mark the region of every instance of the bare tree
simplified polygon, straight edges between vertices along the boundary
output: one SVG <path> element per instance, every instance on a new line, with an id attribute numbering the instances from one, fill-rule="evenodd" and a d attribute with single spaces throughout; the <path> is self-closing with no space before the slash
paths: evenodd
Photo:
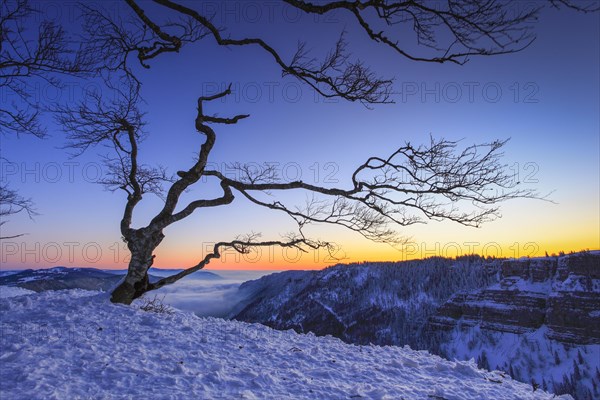
<path id="1" fill-rule="evenodd" d="M 105 183 L 126 193 L 127 199 L 120 224 L 121 234 L 131 253 L 127 276 L 112 294 L 111 301 L 127 304 L 144 293 L 174 282 L 204 267 L 226 249 L 247 253 L 258 247 L 269 246 L 293 247 L 302 251 L 321 248 L 331 249 L 331 243 L 306 237 L 304 228 L 313 222 L 341 225 L 377 242 L 394 243 L 401 240 L 393 226 L 408 226 L 433 220 L 448 220 L 468 226 L 478 226 L 499 216 L 498 204 L 504 200 L 537 196 L 535 192 L 520 188 L 501 160 L 505 140 L 471 146 L 438 138 L 418 147 L 408 142 L 387 156 L 372 156 L 354 170 L 349 187 L 323 187 L 300 181 L 283 181 L 271 167 L 259 168 L 241 164 L 232 165 L 241 173 L 234 179 L 207 167 L 217 136 L 215 126 L 236 124 L 249 116 L 244 114 L 220 118 L 206 111 L 210 102 L 230 95 L 230 88 L 214 95 L 197 97 L 195 127 L 200 136 L 198 154 L 189 167 L 169 177 L 164 168 L 140 164 L 140 144 L 145 134 L 142 113 L 139 108 L 140 84 L 127 63 L 127 57 L 134 54 L 146 68 L 150 59 L 167 52 L 176 52 L 181 45 L 205 38 L 227 47 L 257 46 L 280 67 L 285 75 L 290 75 L 309 85 L 322 95 L 370 104 L 392 102 L 392 79 L 380 77 L 360 61 L 353 61 L 343 34 L 321 62 L 308 54 L 305 44 L 300 43 L 294 55 L 287 62 L 279 51 L 260 38 L 234 38 L 213 23 L 211 17 L 182 4 L 167 0 L 152 0 L 153 5 L 163 9 L 160 15 L 176 15 L 186 18 L 179 23 L 167 23 L 149 15 L 140 2 L 125 0 L 138 22 L 113 21 L 99 10 L 86 7 L 85 12 L 94 28 L 87 40 L 96 48 L 110 52 L 114 71 L 122 71 L 126 83 L 116 99 L 108 102 L 97 96 L 85 99 L 76 107 L 62 107 L 56 110 L 74 148 L 83 151 L 91 146 L 108 144 L 117 156 L 107 158 L 110 172 Z M 539 9 L 510 12 L 507 2 L 474 0 L 435 2 L 436 8 L 417 1 L 332 1 L 316 4 L 295 0 L 284 0 L 288 5 L 309 13 L 322 14 L 338 10 L 351 13 L 359 27 L 371 39 L 414 61 L 464 63 L 472 56 L 487 56 L 515 52 L 527 47 L 534 38 L 531 28 Z M 192 215 L 196 210 L 231 205 L 239 195 L 257 206 L 286 214 L 296 223 L 297 229 L 274 240 L 263 240 L 255 233 L 216 243 L 209 254 L 178 274 L 150 283 L 147 272 L 154 262 L 154 252 L 164 238 L 164 229 Z M 147 193 L 161 194 L 164 205 L 148 223 L 141 227 L 133 227 L 134 210 Z M 180 196 L 203 178 L 214 180 L 222 190 L 220 197 L 199 199 L 180 205 Z M 411 53 L 381 27 L 392 29 L 396 24 L 411 25 L 424 54 Z M 286 203 L 276 195 L 287 190 L 307 194 L 307 202 L 301 206 Z"/>
<path id="2" fill-rule="evenodd" d="M 0 7 L 0 84 L 3 88 L 5 97 L 14 99 L 0 105 L 0 133 L 29 134 L 41 137 L 46 136 L 46 130 L 39 119 L 43 104 L 33 95 L 29 85 L 32 80 L 38 80 L 55 87 L 62 87 L 61 76 L 78 76 L 93 72 L 94 64 L 89 53 L 75 47 L 61 26 L 46 20 L 36 23 L 35 17 L 38 12 L 28 0 L 2 0 Z"/>
<path id="3" fill-rule="evenodd" d="M 31 200 L 20 195 L 15 191 L 7 187 L 7 184 L 0 184 L 0 229 L 8 222 L 7 218 L 12 215 L 18 214 L 22 212 L 26 213 L 31 217 L 36 214 L 33 204 Z M 5 235 L 0 232 L 0 239 L 13 239 L 21 236 L 24 234 L 19 234 Z"/>
<path id="4" fill-rule="evenodd" d="M 96 62 L 90 57 L 94 53 L 85 51 L 82 47 L 75 47 L 62 27 L 45 19 L 38 23 L 36 17 L 39 13 L 28 0 L 2 0 L 0 4 L 0 83 L 3 98 L 0 104 L 0 136 L 9 135 L 32 135 L 43 139 L 47 134 L 47 130 L 40 119 L 44 106 L 43 102 L 35 95 L 34 82 L 46 84 L 61 89 L 64 85 L 62 78 L 66 76 L 85 76 L 94 73 Z M 0 185 L 0 226 L 5 225 L 7 216 L 25 212 L 31 217 L 35 214 L 32 200 L 24 197 L 5 182 Z M 16 238 L 23 234 L 0 235 L 0 239 Z"/>

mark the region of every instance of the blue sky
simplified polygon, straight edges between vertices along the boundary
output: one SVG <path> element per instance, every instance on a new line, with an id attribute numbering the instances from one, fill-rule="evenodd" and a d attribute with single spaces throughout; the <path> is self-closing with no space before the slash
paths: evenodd
<path id="1" fill-rule="evenodd" d="M 239 3 L 217 17 L 236 37 L 246 33 L 263 37 L 288 58 L 299 38 L 308 41 L 317 56 L 323 54 L 344 28 L 354 54 L 385 76 L 395 76 L 395 104 L 379 105 L 370 110 L 359 104 L 324 100 L 306 86 L 289 77 L 282 78 L 279 69 L 265 53 L 253 48 L 231 49 L 219 48 L 209 37 L 177 54 L 164 56 L 152 63 L 152 69 L 141 71 L 149 136 L 142 146 L 141 157 L 145 163 L 166 165 L 172 173 L 188 166 L 202 139 L 194 130 L 195 104 L 197 97 L 232 83 L 235 95 L 207 106 L 205 111 L 227 116 L 246 112 L 252 116 L 234 126 L 216 127 L 218 138 L 211 159 L 221 170 L 226 162 L 276 163 L 283 176 L 326 185 L 345 186 L 353 169 L 371 155 L 388 155 L 405 142 L 425 143 L 430 136 L 462 140 L 467 144 L 511 137 L 504 159 L 527 185 L 551 196 L 554 203 L 531 200 L 517 200 L 503 204 L 503 218 L 476 230 L 444 222 L 404 228 L 400 232 L 412 238 L 414 246 L 404 252 L 368 242 L 359 235 L 336 227 L 313 227 L 310 234 L 338 242 L 349 260 L 389 260 L 420 257 L 437 253 L 451 256 L 457 244 L 463 254 L 472 248 L 476 252 L 506 256 L 531 255 L 600 247 L 599 74 L 599 14 L 586 15 L 568 11 L 544 10 L 536 27 L 537 40 L 522 53 L 472 59 L 464 66 L 415 63 L 400 58 L 390 50 L 369 41 L 342 13 L 324 21 L 285 13 L 279 5 L 269 11 L 265 2 Z M 23 215 L 12 217 L 6 231 L 29 233 L 21 238 L 2 242 L 2 269 L 70 265 L 124 268 L 126 258 L 118 228 L 124 202 L 123 193 L 110 193 L 94 182 L 102 169 L 96 150 L 72 160 L 61 147 L 65 135 L 49 122 L 51 136 L 46 139 L 2 137 L 2 155 L 11 161 L 2 163 L 2 179 L 34 200 L 40 214 L 32 220 Z M 204 210 L 166 230 L 167 237 L 157 252 L 156 267 L 186 267 L 201 258 L 204 246 L 251 231 L 261 231 L 267 239 L 294 228 L 286 218 L 236 199 L 235 204 L 215 210 Z M 311 268 L 329 265 L 323 254 L 306 255 L 301 258 L 275 250 L 251 262 L 229 255 L 227 261 L 210 264 L 214 268 Z M 43 85 L 31 90 L 45 100 L 77 98 L 85 82 L 69 81 L 69 88 L 57 93 Z M 148 198 L 141 204 L 135 222 L 145 224 L 160 205 L 159 199 Z M 211 184 L 185 195 L 185 199 L 211 195 Z M 65 11 L 55 19 L 71 23 Z M 294 194 L 301 203 L 305 196 Z M 260 8 L 260 19 L 253 13 Z"/>

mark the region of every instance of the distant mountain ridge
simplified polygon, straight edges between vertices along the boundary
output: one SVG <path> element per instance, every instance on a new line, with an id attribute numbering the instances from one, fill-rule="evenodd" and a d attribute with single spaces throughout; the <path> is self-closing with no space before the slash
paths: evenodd
<path id="1" fill-rule="evenodd" d="M 19 271 L 8 271 L 0 275 L 0 285 L 18 287 L 38 292 L 49 290 L 78 289 L 110 291 L 114 286 L 125 274 L 127 270 L 102 270 L 94 268 L 83 268 L 58 266 L 53 268 L 43 269 L 30 269 Z M 172 270 L 151 268 L 149 278 L 152 283 L 164 277 L 177 272 L 179 270 Z M 218 275 L 208 271 L 199 271 L 194 274 L 201 277 L 206 280 L 212 280 L 223 279 Z"/>
<path id="2" fill-rule="evenodd" d="M 148 270 L 150 276 L 154 275 L 158 278 L 169 276 L 183 271 L 183 269 L 166 269 L 152 267 Z M 190 276 L 203 279 L 204 280 L 219 280 L 223 279 L 223 277 L 213 272 L 204 270 L 200 270 L 191 274 Z"/>
<path id="3" fill-rule="evenodd" d="M 123 276 L 93 268 L 76 268 L 59 266 L 47 269 L 37 269 L 39 270 L 28 269 L 0 277 L 0 285 L 19 287 L 37 292 L 49 290 L 76 289 L 75 288 L 90 290 L 108 290 L 114 286 Z"/>

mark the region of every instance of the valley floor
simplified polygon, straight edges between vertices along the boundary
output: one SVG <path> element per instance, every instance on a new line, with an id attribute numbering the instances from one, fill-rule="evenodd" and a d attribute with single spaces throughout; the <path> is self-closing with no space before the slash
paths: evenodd
<path id="1" fill-rule="evenodd" d="M 346 344 L 335 338 L 276 331 L 261 325 L 199 317 L 173 309 L 168 313 L 156 313 L 142 310 L 137 306 L 112 305 L 105 293 L 75 290 L 28 294 L 14 293 L 19 296 L 0 298 L 0 398 L 5 399 L 184 399 L 411 399 L 532 399 L 571 398 L 567 396 L 556 397 L 499 373 L 478 370 L 473 362 L 451 362 L 427 353 L 399 347 L 359 346 Z"/>

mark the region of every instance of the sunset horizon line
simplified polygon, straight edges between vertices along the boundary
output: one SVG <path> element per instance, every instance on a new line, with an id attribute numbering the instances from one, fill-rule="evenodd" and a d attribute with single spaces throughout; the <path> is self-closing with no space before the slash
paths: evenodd
<path id="1" fill-rule="evenodd" d="M 280 272 L 294 270 L 321 270 L 338 265 L 348 265 L 372 263 L 400 263 L 404 262 L 424 260 L 432 258 L 441 258 L 453 260 L 465 257 L 475 256 L 486 259 L 510 260 L 529 259 L 540 259 L 563 256 L 573 254 L 600 252 L 600 246 L 597 248 L 585 248 L 577 250 L 561 250 L 557 252 L 546 252 L 540 255 L 502 256 L 478 253 L 467 253 L 459 255 L 449 255 L 432 254 L 420 257 L 404 258 L 400 259 L 374 260 L 365 259 L 361 260 L 341 259 L 336 262 L 330 263 L 325 265 L 321 264 L 315 265 L 303 265 L 302 267 L 292 268 L 288 265 L 275 268 L 270 268 L 263 266 L 252 268 L 247 264 L 242 267 L 220 267 L 217 265 L 209 265 L 197 271 L 267 271 Z M 127 271 L 128 267 L 126 266 L 111 267 L 103 265 L 82 265 L 76 264 L 68 265 L 57 264 L 41 267 L 37 266 L 15 267 L 6 267 L 0 264 L 0 272 L 35 270 L 43 270 L 55 268 L 74 268 L 93 269 L 113 271 Z M 180 271 L 188 269 L 191 267 L 161 267 L 151 267 L 150 270 Z"/>

